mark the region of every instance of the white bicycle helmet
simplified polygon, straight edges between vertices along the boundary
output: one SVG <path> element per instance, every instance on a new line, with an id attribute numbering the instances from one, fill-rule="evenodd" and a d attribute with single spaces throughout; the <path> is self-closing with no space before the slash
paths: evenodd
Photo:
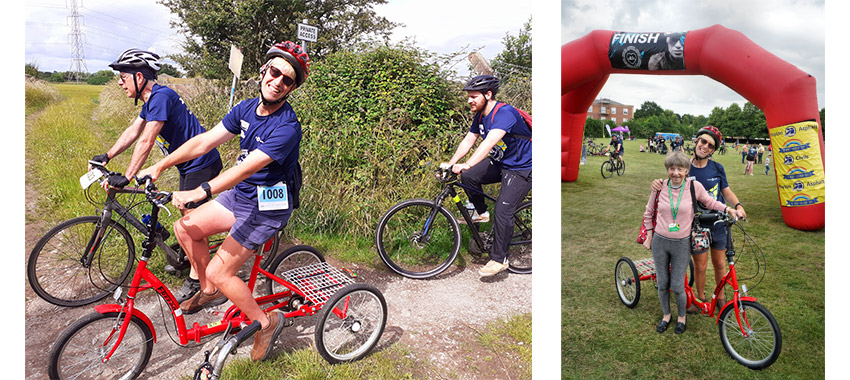
<path id="1" fill-rule="evenodd" d="M 123 52 L 114 62 L 109 65 L 112 69 L 121 72 L 126 72 L 135 75 L 136 72 L 141 72 L 145 80 L 141 88 L 145 88 L 149 79 L 157 79 L 156 72 L 160 70 L 159 62 L 160 56 L 151 52 L 132 48 Z M 137 104 L 141 94 L 137 82 L 133 81 L 136 91 L 135 104 Z"/>

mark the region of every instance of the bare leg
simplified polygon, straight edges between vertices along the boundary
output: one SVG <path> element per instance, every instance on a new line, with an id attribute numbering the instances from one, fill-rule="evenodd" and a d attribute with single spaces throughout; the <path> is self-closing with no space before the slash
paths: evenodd
<path id="1" fill-rule="evenodd" d="M 692 256 L 694 263 L 694 285 L 696 289 L 696 296 L 704 301 L 705 299 L 706 272 L 707 268 L 708 254 L 698 254 Z"/>
<path id="2" fill-rule="evenodd" d="M 719 284 L 723 277 L 726 275 L 727 271 L 725 254 L 727 249 L 711 249 L 711 257 L 714 270 L 715 284 Z M 724 289 L 721 289 L 717 297 L 725 299 L 724 294 Z"/>
<path id="3" fill-rule="evenodd" d="M 198 275 L 202 291 L 211 295 L 216 289 L 214 285 L 208 282 L 205 273 L 210 261 L 208 242 L 207 237 L 214 234 L 228 231 L 235 221 L 233 214 L 219 203 L 212 201 L 204 204 L 191 213 L 183 217 L 175 223 L 174 230 L 176 238 L 186 253 L 192 267 Z"/>
<path id="4" fill-rule="evenodd" d="M 206 269 L 205 277 L 253 321 L 260 321 L 263 327 L 268 326 L 269 321 L 267 316 L 256 302 L 250 290 L 243 280 L 235 275 L 243 263 L 253 254 L 254 250 L 250 250 L 240 245 L 229 234 Z"/>

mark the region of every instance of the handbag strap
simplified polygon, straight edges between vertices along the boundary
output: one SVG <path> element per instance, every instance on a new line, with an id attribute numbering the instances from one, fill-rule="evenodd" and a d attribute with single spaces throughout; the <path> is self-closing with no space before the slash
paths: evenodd
<path id="1" fill-rule="evenodd" d="M 655 229 L 656 225 L 656 220 L 658 203 L 660 195 L 660 191 L 656 191 L 655 194 L 656 194 L 653 211 L 653 215 L 652 219 L 653 221 L 653 230 Z"/>

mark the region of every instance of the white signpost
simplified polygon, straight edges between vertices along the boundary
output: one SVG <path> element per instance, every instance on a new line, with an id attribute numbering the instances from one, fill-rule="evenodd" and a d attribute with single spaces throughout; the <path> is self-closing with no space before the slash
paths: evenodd
<path id="1" fill-rule="evenodd" d="M 230 108 L 232 108 L 233 99 L 235 91 L 235 87 L 237 79 L 241 73 L 241 68 L 243 60 L 243 55 L 240 49 L 233 45 L 231 45 L 230 52 L 230 58 L 228 68 L 234 73 L 234 77 L 232 83 L 230 98 Z"/>
<path id="2" fill-rule="evenodd" d="M 308 25 L 306 19 L 301 23 L 297 23 L 297 39 L 301 40 L 301 44 L 305 52 L 307 52 L 307 46 L 306 41 L 315 42 L 317 41 L 318 31 L 318 27 Z"/>

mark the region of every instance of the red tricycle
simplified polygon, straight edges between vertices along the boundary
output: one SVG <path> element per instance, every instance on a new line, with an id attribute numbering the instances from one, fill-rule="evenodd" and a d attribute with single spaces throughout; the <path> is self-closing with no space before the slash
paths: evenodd
<path id="1" fill-rule="evenodd" d="M 155 246 L 153 228 L 142 244 L 144 248 L 125 298 L 121 296 L 124 287 L 117 287 L 114 297 L 118 303 L 95 306 L 95 311 L 74 323 L 63 332 L 51 350 L 49 368 L 50 379 L 134 379 L 140 375 L 148 362 L 157 336 L 150 318 L 135 307 L 137 292 L 152 289 L 165 301 L 176 326 L 180 345 L 201 341 L 203 337 L 222 333 L 222 339 L 196 371 L 196 378 L 218 379 L 227 358 L 237 347 L 260 329 L 260 322 L 250 320 L 234 305 L 225 312 L 221 320 L 205 325 L 194 324 L 191 328 L 187 327 L 183 314 L 173 294 L 147 267 Z M 264 311 L 281 310 L 287 326 L 292 324 L 292 317 L 319 315 L 315 331 L 316 348 L 324 359 L 331 363 L 354 361 L 366 355 L 379 341 L 386 324 L 387 304 L 380 291 L 368 284 L 358 283 L 324 261 L 323 256 L 314 248 L 302 245 L 293 247 L 278 256 L 266 271 L 260 265 L 263 253 L 256 252 L 248 284 L 254 292 L 258 273 L 267 278 L 264 291 L 267 295 L 255 299 Z M 145 190 L 146 200 L 152 204 L 151 225 L 156 225 L 159 211 L 170 201 L 171 193 L 158 191 L 148 180 Z"/>
<path id="2" fill-rule="evenodd" d="M 731 226 L 736 225 L 742 232 L 746 243 L 756 252 L 761 252 L 737 220 L 727 214 L 709 213 L 699 213 L 696 217 L 701 225 L 721 223 L 727 228 L 727 247 L 726 256 L 729 269 L 715 289 L 711 299 L 703 303 L 695 297 L 692 287 L 693 283 L 693 263 L 690 264 L 690 272 L 685 284 L 685 292 L 687 296 L 687 306 L 695 305 L 701 313 L 712 316 L 717 312 L 716 323 L 718 324 L 721 343 L 730 356 L 742 365 L 752 369 L 764 369 L 771 365 L 778 357 L 781 351 L 782 339 L 779 325 L 767 308 L 756 302 L 756 298 L 747 295 L 748 288 L 744 283 L 739 286 L 735 263 L 735 252 L 732 242 Z M 617 262 L 615 268 L 615 284 L 618 295 L 623 304 L 633 309 L 639 301 L 641 288 L 639 282 L 650 279 L 657 281 L 653 258 L 634 261 L 622 256 Z M 715 302 L 719 294 L 727 284 L 733 291 L 733 297 L 721 306 Z"/>

